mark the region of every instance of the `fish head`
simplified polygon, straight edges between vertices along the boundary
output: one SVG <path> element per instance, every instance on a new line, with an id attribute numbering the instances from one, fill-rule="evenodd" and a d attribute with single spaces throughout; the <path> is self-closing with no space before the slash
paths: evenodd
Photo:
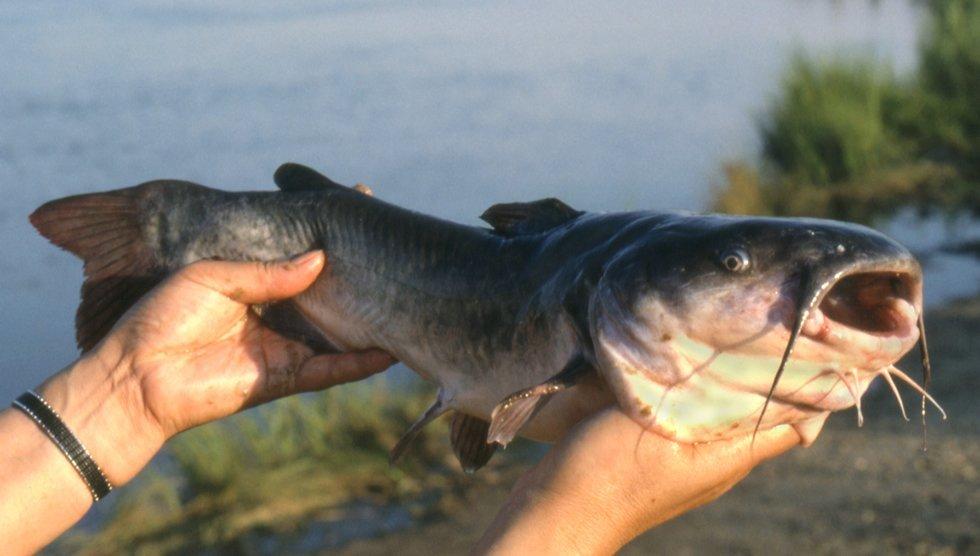
<path id="1" fill-rule="evenodd" d="M 696 216 L 672 219 L 653 227 L 620 251 L 606 267 L 591 302 L 590 321 L 598 366 L 627 412 L 643 424 L 672 438 L 695 442 L 735 436 L 784 423 L 798 424 L 805 441 L 812 441 L 828 412 L 854 406 L 874 378 L 885 372 L 917 343 L 922 302 L 922 275 L 920 265 L 906 248 L 884 235 L 866 227 L 827 220 Z"/>

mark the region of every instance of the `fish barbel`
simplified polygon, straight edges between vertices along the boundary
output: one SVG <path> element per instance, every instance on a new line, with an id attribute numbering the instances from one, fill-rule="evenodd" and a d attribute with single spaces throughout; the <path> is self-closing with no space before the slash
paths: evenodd
<path id="1" fill-rule="evenodd" d="M 741 435 L 789 422 L 808 444 L 816 438 L 828 413 L 856 405 L 873 379 L 883 375 L 901 404 L 893 375 L 928 394 L 893 365 L 922 338 L 922 279 L 920 266 L 904 247 L 870 228 L 826 220 L 740 217 L 646 212 L 594 214 L 574 210 L 556 199 L 496 205 L 481 216 L 492 228 L 465 226 L 403 209 L 337 183 L 305 166 L 285 163 L 274 175 L 280 192 L 225 192 L 182 181 L 160 180 L 120 190 L 69 197 L 46 203 L 30 219 L 44 237 L 84 259 L 85 278 L 76 319 L 77 341 L 84 351 L 93 348 L 127 309 L 168 274 L 199 259 L 276 260 L 319 248 L 328 252 L 329 265 L 306 292 L 290 300 L 253 308 L 269 327 L 320 352 L 381 348 L 439 387 L 437 399 L 391 452 L 396 459 L 424 425 L 449 410 L 455 411 L 451 441 L 464 469 L 475 470 L 517 434 L 553 441 L 582 418 L 613 402 L 647 429 L 681 442 L 701 442 Z"/>

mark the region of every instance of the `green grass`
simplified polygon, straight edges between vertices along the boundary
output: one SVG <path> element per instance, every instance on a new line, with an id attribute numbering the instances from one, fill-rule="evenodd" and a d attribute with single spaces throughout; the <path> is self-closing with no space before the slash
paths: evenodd
<path id="1" fill-rule="evenodd" d="M 971 178 L 980 178 L 980 82 L 980 2 L 973 0 L 930 0 L 930 15 L 920 49 L 921 55 L 918 83 L 922 91 L 925 111 L 921 134 L 928 142 L 922 148 L 937 151 L 936 155 L 958 161 Z"/>
<path id="2" fill-rule="evenodd" d="M 174 439 L 165 450 L 169 465 L 159 465 L 134 486 L 123 490 L 113 516 L 97 534 L 77 533 L 62 541 L 59 548 L 72 552 L 98 554 L 123 551 L 153 554 L 207 550 L 235 550 L 239 541 L 254 532 L 288 535 L 312 520 L 342 519 L 344 505 L 356 500 L 382 504 L 403 503 L 419 516 L 439 512 L 439 505 L 459 491 L 463 482 L 473 480 L 461 474 L 448 445 L 448 427 L 443 419 L 427 427 L 397 467 L 388 464 L 388 450 L 434 397 L 434 392 L 419 385 L 397 388 L 376 378 L 365 383 L 340 387 L 315 395 L 289 398 L 233 418 L 189 431 Z M 425 505 L 414 502 L 422 493 L 435 493 Z"/>

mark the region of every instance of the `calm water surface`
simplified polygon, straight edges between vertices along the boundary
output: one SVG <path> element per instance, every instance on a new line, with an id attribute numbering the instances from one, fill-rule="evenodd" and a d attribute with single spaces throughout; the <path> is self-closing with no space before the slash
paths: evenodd
<path id="1" fill-rule="evenodd" d="M 0 5 L 0 302 L 0 400 L 9 399 L 73 359 L 72 319 L 81 278 L 80 263 L 43 241 L 27 224 L 27 215 L 40 203 L 62 195 L 125 186 L 158 177 L 184 178 L 227 189 L 270 188 L 272 171 L 283 161 L 296 160 L 318 167 L 339 181 L 369 183 L 381 198 L 470 224 L 491 203 L 558 195 L 576 207 L 594 210 L 703 208 L 723 159 L 755 154 L 754 120 L 777 85 L 778 74 L 793 50 L 867 52 L 907 70 L 913 63 L 919 13 L 906 2 L 810 2 L 786 0 L 744 0 L 740 2 L 422 2 L 291 2 L 287 3 L 114 1 L 96 3 L 8 0 Z M 975 267 L 945 261 L 938 270 L 959 278 L 929 295 L 969 292 L 978 281 Z M 926 237 L 941 237 L 942 229 L 931 229 Z"/>

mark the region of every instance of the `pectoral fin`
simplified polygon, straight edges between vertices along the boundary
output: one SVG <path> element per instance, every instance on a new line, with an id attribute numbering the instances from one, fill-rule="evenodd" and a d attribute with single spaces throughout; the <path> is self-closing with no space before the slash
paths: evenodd
<path id="1" fill-rule="evenodd" d="M 425 426 L 448 411 L 449 407 L 446 401 L 442 390 L 441 389 L 436 399 L 432 404 L 408 429 L 392 449 L 389 454 L 389 461 L 392 465 L 397 462 Z"/>
<path id="2" fill-rule="evenodd" d="M 259 316 L 263 323 L 272 330 L 289 339 L 301 342 L 317 353 L 340 353 L 339 349 L 330 342 L 323 334 L 302 312 L 292 300 L 268 304 L 252 306 L 252 310 Z"/>
<path id="3" fill-rule="evenodd" d="M 484 420 L 457 411 L 453 418 L 451 429 L 451 441 L 454 452 L 461 465 L 464 472 L 471 474 L 486 464 L 496 451 L 496 444 L 488 443 L 487 438 L 490 424 Z"/>
<path id="4" fill-rule="evenodd" d="M 519 431 L 544 405 L 554 394 L 573 386 L 590 372 L 594 372 L 593 368 L 582 355 L 577 355 L 567 364 L 563 370 L 550 379 L 538 385 L 517 392 L 507 397 L 496 406 L 492 413 L 487 442 L 494 442 L 504 447 L 514 438 Z"/>

